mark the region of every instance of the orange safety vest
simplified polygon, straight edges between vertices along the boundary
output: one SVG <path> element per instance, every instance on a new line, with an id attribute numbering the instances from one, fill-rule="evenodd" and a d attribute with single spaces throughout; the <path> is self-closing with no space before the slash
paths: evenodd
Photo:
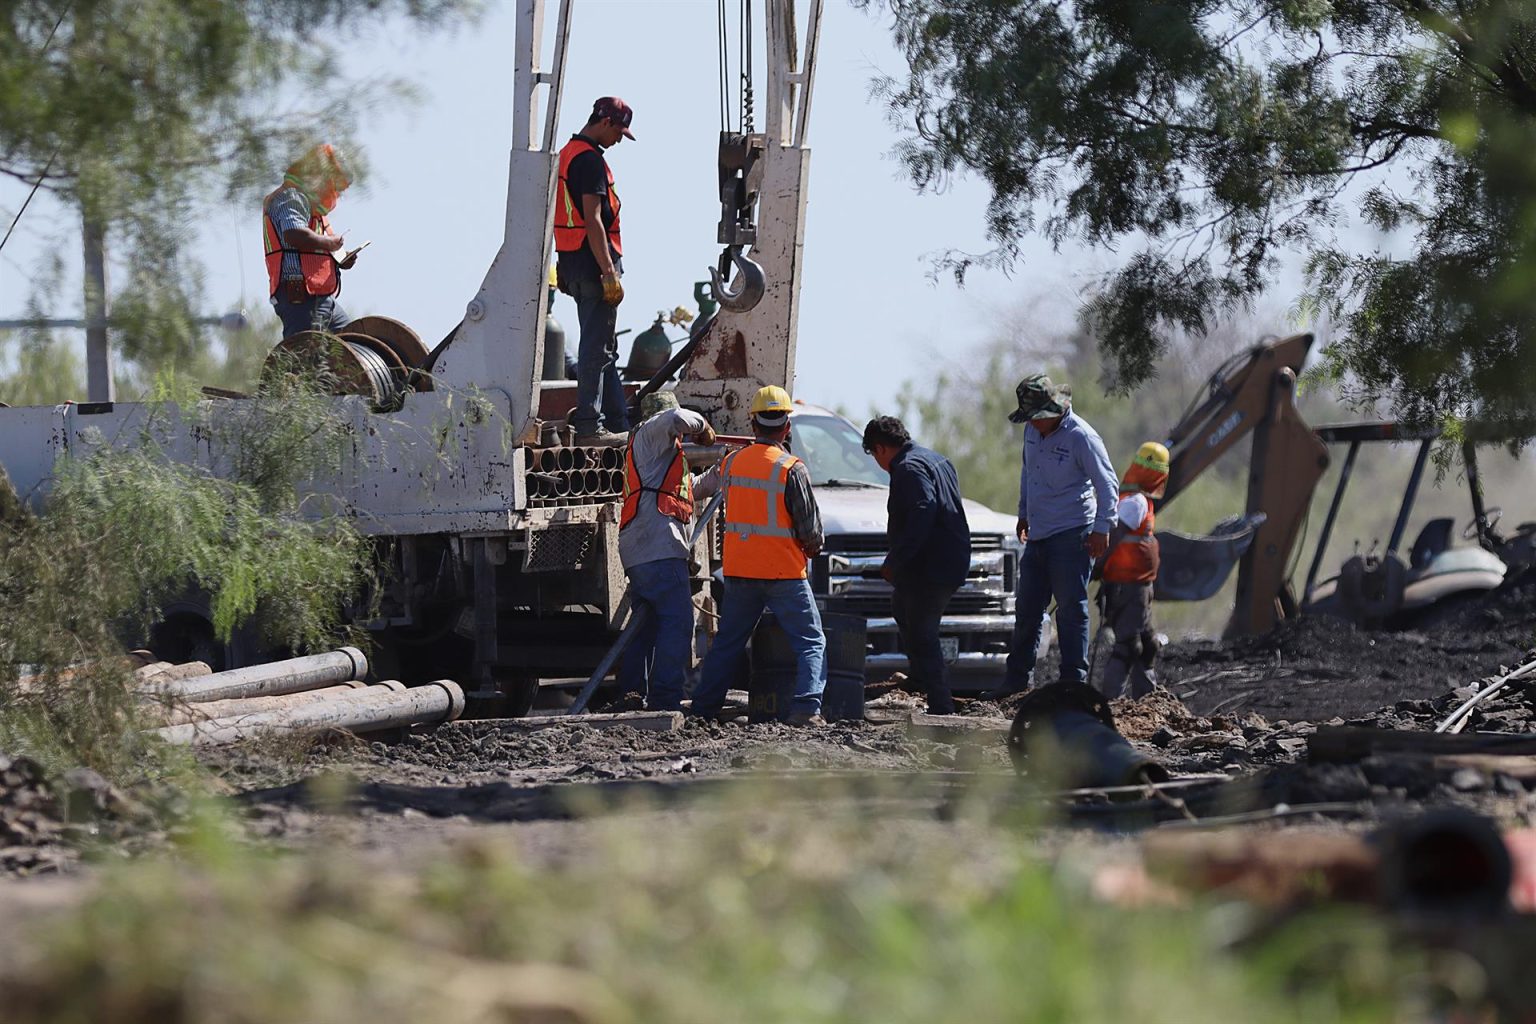
<path id="1" fill-rule="evenodd" d="M 584 212 L 579 198 L 572 195 L 567 183 L 568 170 L 573 158 L 585 152 L 597 152 L 601 157 L 601 149 L 580 136 L 572 138 L 561 150 L 559 156 L 557 191 L 554 215 L 554 239 L 556 252 L 572 252 L 580 250 L 586 241 L 586 226 Z M 612 169 L 604 162 L 607 174 L 608 197 L 613 217 L 606 231 L 610 248 L 615 255 L 622 255 L 620 228 L 620 216 L 621 202 L 614 188 L 615 179 Z"/>
<path id="2" fill-rule="evenodd" d="M 269 277 L 269 296 L 275 296 L 279 290 L 284 254 L 293 253 L 298 255 L 306 292 L 313 296 L 333 295 L 339 291 L 339 274 L 337 261 L 331 253 L 297 250 L 284 247 L 279 231 L 270 214 L 269 203 L 282 187 L 267 196 L 263 203 L 263 229 L 266 265 Z M 322 234 L 330 234 L 328 220 L 324 215 L 314 211 L 313 206 L 308 226 L 309 230 Z"/>
<path id="3" fill-rule="evenodd" d="M 620 520 L 621 531 L 638 516 L 641 494 L 648 491 L 657 494 L 657 512 L 685 523 L 691 522 L 694 509 L 690 478 L 681 441 L 677 439 L 675 454 L 668 466 L 660 487 L 648 487 L 643 484 L 634 459 L 632 442 L 626 446 L 626 471 L 623 502 Z"/>
<path id="4" fill-rule="evenodd" d="M 725 492 L 725 533 L 723 547 L 723 575 L 756 579 L 795 579 L 807 577 L 807 559 L 796 538 L 785 499 L 789 472 L 802 461 L 774 445 L 763 442 L 755 442 L 725 458 L 719 477 Z"/>
<path id="5" fill-rule="evenodd" d="M 1154 534 L 1155 513 L 1149 499 L 1147 514 L 1142 524 L 1134 530 L 1128 530 L 1107 555 L 1102 571 L 1102 580 L 1111 583 L 1142 583 L 1154 581 L 1158 572 L 1160 560 L 1159 544 Z M 1141 491 L 1137 490 L 1122 490 L 1119 495 L 1122 499 Z"/>

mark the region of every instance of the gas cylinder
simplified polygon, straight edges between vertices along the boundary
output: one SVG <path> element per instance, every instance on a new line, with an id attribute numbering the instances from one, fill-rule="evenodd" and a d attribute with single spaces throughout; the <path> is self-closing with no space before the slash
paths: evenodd
<path id="1" fill-rule="evenodd" d="M 543 358 L 541 380 L 561 380 L 567 378 L 566 367 L 566 331 L 553 315 L 552 311 L 556 290 L 552 285 L 549 290 L 548 305 L 550 312 L 546 314 Z"/>
<path id="2" fill-rule="evenodd" d="M 631 347 L 628 364 L 623 371 L 623 378 L 630 380 L 648 380 L 667 363 L 671 356 L 672 341 L 667 337 L 663 324 L 667 314 L 659 311 L 654 322 L 647 330 L 635 337 Z"/>

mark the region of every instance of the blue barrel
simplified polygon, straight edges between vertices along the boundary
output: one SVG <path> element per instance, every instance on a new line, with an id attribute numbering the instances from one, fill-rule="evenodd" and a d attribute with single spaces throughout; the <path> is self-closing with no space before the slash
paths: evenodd
<path id="1" fill-rule="evenodd" d="M 867 626 L 865 618 L 849 615 L 823 615 L 823 626 L 827 639 L 825 666 L 827 677 L 823 698 L 823 715 L 829 720 L 862 720 L 864 716 L 864 667 L 867 645 Z M 748 689 L 748 719 L 753 722 L 781 720 L 789 714 L 794 694 L 796 674 L 796 655 L 790 642 L 771 614 L 765 614 L 756 631 L 752 643 L 751 673 Z"/>

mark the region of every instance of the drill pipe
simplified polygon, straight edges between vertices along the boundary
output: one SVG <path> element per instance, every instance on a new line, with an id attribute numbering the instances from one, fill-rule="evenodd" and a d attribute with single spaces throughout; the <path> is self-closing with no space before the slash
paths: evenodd
<path id="1" fill-rule="evenodd" d="M 1047 747 L 1046 772 L 1058 771 L 1064 774 L 1063 785 L 1082 788 L 1114 787 L 1169 780 L 1169 772 L 1154 760 L 1133 748 L 1116 730 L 1107 701 L 1092 687 L 1076 683 L 1057 683 L 1038 688 L 1021 702 L 1009 733 L 1008 746 L 1017 771 L 1023 773 L 1030 758 L 1044 741 Z"/>
<path id="2" fill-rule="evenodd" d="M 155 730 L 160 739 L 176 745 L 215 746 L 231 744 L 261 734 L 315 731 L 338 728 L 361 733 L 424 723 L 455 721 L 463 711 L 465 702 L 461 688 L 452 680 L 439 680 L 400 692 L 386 687 L 367 687 L 349 695 L 298 707 L 177 725 Z"/>
<path id="3" fill-rule="evenodd" d="M 570 472 L 567 477 L 568 488 L 566 493 L 572 496 L 581 496 L 586 494 L 585 481 L 583 472 L 578 470 Z"/>
<path id="4" fill-rule="evenodd" d="M 146 685 L 149 692 L 197 703 L 216 700 L 292 694 L 365 677 L 369 668 L 366 657 L 357 648 L 345 647 L 337 651 L 222 672 L 191 679 L 161 682 L 151 679 Z"/>
<path id="5" fill-rule="evenodd" d="M 587 494 L 600 494 L 606 490 L 606 482 L 596 469 L 586 469 L 582 473 L 583 486 Z"/>
<path id="6" fill-rule="evenodd" d="M 624 452 L 620 449 L 615 447 L 603 448 L 602 461 L 602 467 L 612 470 L 617 469 L 622 469 L 624 460 Z"/>
<path id="7" fill-rule="evenodd" d="M 557 468 L 562 471 L 570 471 L 574 466 L 575 462 L 575 458 L 573 450 L 567 447 L 563 447 L 556 450 Z"/>
<path id="8" fill-rule="evenodd" d="M 336 685 L 292 694 L 222 700 L 191 704 L 180 704 L 172 707 L 166 717 L 166 724 L 171 725 L 246 715 L 295 707 L 348 695 L 367 685 L 359 681 L 349 681 Z"/>

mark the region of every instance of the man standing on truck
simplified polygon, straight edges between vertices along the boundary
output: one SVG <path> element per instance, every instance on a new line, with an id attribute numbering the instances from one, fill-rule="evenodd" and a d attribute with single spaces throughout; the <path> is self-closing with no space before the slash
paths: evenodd
<path id="1" fill-rule="evenodd" d="M 650 617 L 627 648 L 618 678 L 625 691 L 645 693 L 647 711 L 680 710 L 693 635 L 694 621 L 689 562 L 694 510 L 691 479 L 682 446 L 684 436 L 710 446 L 716 434 L 701 414 L 680 408 L 673 392 L 658 390 L 641 400 L 641 421 L 630 436 L 626 452 L 624 497 L 620 518 L 619 553 L 628 578 L 633 615 L 647 608 Z"/>
<path id="2" fill-rule="evenodd" d="M 1087 422 L 1071 412 L 1071 389 L 1054 385 L 1046 374 L 1034 374 L 1021 381 L 1016 388 L 1018 407 L 1008 418 L 1025 426 L 1016 533 L 1025 546 L 1020 565 L 1014 628 L 1003 689 L 990 695 L 996 697 L 1020 692 L 1032 685 L 1043 615 L 1054 596 L 1056 603 L 1062 681 L 1087 683 L 1089 630 L 1087 587 L 1094 562 L 1105 554 L 1116 508 L 1116 477 L 1101 438 Z"/>
<path id="3" fill-rule="evenodd" d="M 806 465 L 787 451 L 792 403 L 786 390 L 770 385 L 759 390 L 751 403 L 754 441 L 729 455 L 701 478 L 695 493 L 704 498 L 723 489 L 726 496 L 723 550 L 724 594 L 716 637 L 704 661 L 692 705 L 693 715 L 709 718 L 720 712 L 731 678 L 766 606 L 794 649 L 797 664 L 794 694 L 786 721 L 793 725 L 825 725 L 819 712 L 824 685 L 825 636 L 807 573 L 807 559 L 818 554 L 824 542 L 819 512 Z"/>
<path id="4" fill-rule="evenodd" d="M 1103 623 L 1113 631 L 1114 639 L 1102 682 L 1103 693 L 1110 698 L 1121 696 L 1129 676 L 1131 698 L 1149 694 L 1155 682 L 1153 671 L 1159 647 L 1151 622 L 1151 601 L 1159 564 L 1159 544 L 1154 532 L 1155 515 L 1151 500 L 1163 497 L 1168 477 L 1169 457 L 1167 447 L 1154 441 L 1142 444 L 1121 482 L 1115 522 L 1101 574 L 1100 596 Z"/>
<path id="5" fill-rule="evenodd" d="M 627 424 L 617 366 L 616 314 L 624 296 L 620 218 L 621 202 L 614 188 L 614 176 L 603 153 L 625 138 L 635 139 L 630 129 L 632 109 L 619 97 L 602 97 L 595 101 L 589 121 L 560 151 L 554 213 L 554 241 L 557 254 L 558 288 L 576 300 L 580 334 L 577 363 L 577 403 L 570 417 L 577 445 L 615 445 L 623 443 Z"/>
<path id="6" fill-rule="evenodd" d="M 356 251 L 338 263 L 334 255 L 344 245 L 344 238 L 331 232 L 327 217 L 351 182 L 341 153 L 330 143 L 321 143 L 287 169 L 282 185 L 266 197 L 263 206 L 263 237 L 271 301 L 281 321 L 285 337 L 311 330 L 338 332 L 351 320 L 334 299 L 340 291 L 340 270 L 349 270 L 356 264 Z"/>
<path id="7" fill-rule="evenodd" d="M 956 710 L 946 677 L 940 634 L 941 621 L 950 598 L 968 576 L 970 565 L 970 534 L 955 470 L 950 460 L 913 442 L 901 419 L 883 415 L 869 421 L 863 434 L 863 447 L 890 476 L 887 528 L 888 552 L 880 573 L 894 587 L 893 608 L 901 644 L 908 660 L 910 677 L 925 690 L 929 714 L 950 715 Z"/>

